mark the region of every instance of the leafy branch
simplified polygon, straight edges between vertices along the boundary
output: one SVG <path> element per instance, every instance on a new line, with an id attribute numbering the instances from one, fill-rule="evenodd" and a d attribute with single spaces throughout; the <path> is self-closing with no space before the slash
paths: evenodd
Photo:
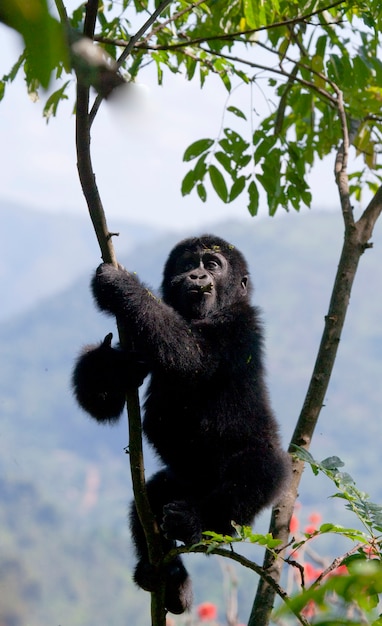
<path id="1" fill-rule="evenodd" d="M 345 5 L 345 0 L 338 0 L 314 11 L 298 15 L 296 17 L 273 22 L 265 25 L 224 34 L 217 32 L 216 34 L 195 38 L 188 38 L 183 36 L 184 40 L 173 43 L 148 45 L 148 41 L 155 35 L 162 31 L 165 27 L 174 22 L 180 17 L 190 12 L 200 4 L 203 4 L 203 2 L 198 2 L 191 5 L 186 9 L 175 14 L 170 18 L 158 26 L 142 41 L 135 41 L 135 47 L 150 50 L 163 50 L 174 51 L 189 46 L 191 47 L 210 42 L 244 42 L 243 37 L 252 36 L 259 33 L 296 24 L 303 23 L 315 16 L 341 5 Z M 124 47 L 128 44 L 123 40 L 115 40 L 96 35 L 95 40 L 104 43 Z"/>
<path id="2" fill-rule="evenodd" d="M 116 62 L 116 67 L 118 68 L 122 66 L 129 55 L 130 55 L 133 48 L 142 35 L 146 32 L 159 16 L 172 1 L 173 0 L 163 0 L 158 7 L 139 29 L 134 36 L 131 37 L 124 50 Z M 104 97 L 103 95 L 99 93 L 96 98 L 89 115 L 90 125 L 92 123 L 98 111 L 100 105 Z M 95 40 L 94 31 L 91 39 Z"/>
<path id="3" fill-rule="evenodd" d="M 330 616 L 330 612 L 341 599 L 348 607 L 351 603 L 355 619 L 359 614 L 359 621 L 345 620 L 344 624 L 362 623 L 369 624 L 367 617 L 377 607 L 382 589 L 381 549 L 382 543 L 382 507 L 372 502 L 367 494 L 359 490 L 350 475 L 342 470 L 344 463 L 336 456 L 329 457 L 319 462 L 304 448 L 294 445 L 294 456 L 301 461 L 310 465 L 315 475 L 322 472 L 338 489 L 331 497 L 345 500 L 345 507 L 353 513 L 364 527 L 364 531 L 328 523 L 323 524 L 312 532 L 306 532 L 303 538 L 293 543 L 291 555 L 286 559 L 287 563 L 294 565 L 300 569 L 302 592 L 290 600 L 288 610 L 305 612 L 307 605 L 316 605 L 327 618 L 319 623 L 326 626 L 336 623 L 337 612 Z M 304 579 L 305 567 L 291 558 L 311 541 L 329 533 L 333 533 L 351 540 L 356 544 L 352 548 L 336 558 L 323 569 L 307 590 Z M 285 606 L 276 611 L 276 619 L 285 614 Z M 378 620 L 372 624 L 380 624 Z M 342 572 L 337 571 L 342 566 Z"/>
<path id="4" fill-rule="evenodd" d="M 274 540 L 271 535 L 254 535 L 249 527 L 243 527 L 239 532 L 239 537 L 234 537 L 222 536 L 215 533 L 203 533 L 206 535 L 212 535 L 211 540 L 206 540 L 192 547 L 181 546 L 171 550 L 165 558 L 164 563 L 168 562 L 178 555 L 193 553 L 212 554 L 233 560 L 242 566 L 252 571 L 265 580 L 266 580 L 276 595 L 278 595 L 303 626 L 309 626 L 309 623 L 300 611 L 294 609 L 291 599 L 287 593 L 271 575 L 262 567 L 255 562 L 236 552 L 232 548 L 233 543 L 238 542 L 242 543 L 248 540 L 252 543 L 257 543 L 260 545 L 267 545 L 273 554 L 278 554 L 274 550 L 279 544 L 279 540 Z M 221 544 L 228 544 L 231 549 L 221 547 Z"/>
<path id="5" fill-rule="evenodd" d="M 380 542 L 382 530 L 382 506 L 376 504 L 370 501 L 370 497 L 366 493 L 361 491 L 357 488 L 354 480 L 348 473 L 341 470 L 344 465 L 343 461 L 335 456 L 327 458 L 320 462 L 314 459 L 312 455 L 305 449 L 298 446 L 294 446 L 294 455 L 302 461 L 310 465 L 314 474 L 322 473 L 332 481 L 338 490 L 332 497 L 335 498 L 340 498 L 346 501 L 346 508 L 356 515 L 359 520 L 365 528 L 368 534 L 366 541 L 374 543 L 378 539 Z M 361 533 L 357 533 L 357 537 L 361 538 Z"/>

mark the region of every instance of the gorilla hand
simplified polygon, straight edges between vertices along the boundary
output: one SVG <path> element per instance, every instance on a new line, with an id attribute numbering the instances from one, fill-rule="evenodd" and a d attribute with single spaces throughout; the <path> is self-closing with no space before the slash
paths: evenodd
<path id="1" fill-rule="evenodd" d="M 99 308 L 104 311 L 108 312 L 115 315 L 121 308 L 121 304 L 129 291 L 129 285 L 136 285 L 137 279 L 134 275 L 127 272 L 120 264 L 117 268 L 111 264 L 103 263 L 97 268 L 91 284 L 93 295 Z"/>

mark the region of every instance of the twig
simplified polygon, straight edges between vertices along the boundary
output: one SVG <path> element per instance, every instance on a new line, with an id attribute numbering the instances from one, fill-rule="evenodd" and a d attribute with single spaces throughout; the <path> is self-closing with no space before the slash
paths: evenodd
<path id="1" fill-rule="evenodd" d="M 207 0 L 196 0 L 198 1 L 189 5 L 185 8 L 175 13 L 169 18 L 161 23 L 156 27 L 151 30 L 147 35 L 142 43 L 146 42 L 150 39 L 156 34 L 164 29 L 167 25 L 172 23 L 184 15 L 191 12 L 200 5 L 204 3 Z"/>
<path id="2" fill-rule="evenodd" d="M 215 554 L 230 559 L 251 570 L 257 574 L 268 583 L 274 592 L 276 594 L 283 600 L 298 619 L 303 626 L 309 626 L 309 622 L 299 613 L 292 608 L 289 595 L 287 593 L 269 573 L 264 567 L 262 567 L 253 561 L 234 551 L 223 548 L 216 547 L 212 551 L 209 545 L 198 545 L 191 548 L 185 546 L 181 546 L 170 551 L 164 560 L 165 563 L 170 561 L 177 555 L 185 553 L 194 553 Z"/>
<path id="3" fill-rule="evenodd" d="M 224 34 L 217 34 L 206 37 L 201 37 L 193 39 L 185 39 L 184 41 L 173 44 L 155 47 L 155 49 L 159 49 L 170 50 L 174 48 L 178 49 L 182 47 L 211 42 L 212 41 L 241 41 L 243 36 L 250 35 L 269 30 L 296 24 L 302 22 L 342 4 L 345 4 L 345 0 L 339 0 L 326 6 L 309 13 L 300 15 L 295 17 L 270 24 L 260 27 Z M 126 41 L 122 40 L 102 39 L 106 43 L 123 47 L 127 46 L 131 43 Z M 147 48 L 145 40 L 137 44 L 136 48 Z M 154 34 L 154 30 L 150 35 Z M 97 37 L 97 40 L 102 40 Z"/>
<path id="4" fill-rule="evenodd" d="M 159 6 L 146 21 L 142 26 L 136 33 L 135 35 L 131 37 L 124 50 L 120 56 L 117 61 L 117 67 L 120 68 L 130 53 L 135 44 L 140 38 L 150 27 L 164 10 L 173 0 L 163 0 Z M 96 98 L 92 108 L 89 115 L 90 125 L 92 125 L 94 119 L 98 111 L 100 105 L 103 99 L 103 96 L 99 94 Z M 94 36 L 94 29 L 93 34 Z"/>
<path id="5" fill-rule="evenodd" d="M 364 543 L 359 543 L 352 548 L 341 556 L 334 559 L 330 565 L 325 568 L 325 569 L 312 584 L 311 587 L 312 588 L 318 587 L 322 581 L 328 574 L 336 569 L 350 556 L 356 552 L 364 547 Z"/>
<path id="6" fill-rule="evenodd" d="M 348 156 L 350 144 L 346 113 L 344 108 L 343 95 L 341 91 L 337 88 L 338 104 L 338 108 L 343 140 L 336 157 L 334 171 L 340 198 L 343 217 L 345 223 L 345 227 L 348 228 L 354 225 L 354 220 L 352 208 L 350 200 L 350 195 L 347 172 Z"/>

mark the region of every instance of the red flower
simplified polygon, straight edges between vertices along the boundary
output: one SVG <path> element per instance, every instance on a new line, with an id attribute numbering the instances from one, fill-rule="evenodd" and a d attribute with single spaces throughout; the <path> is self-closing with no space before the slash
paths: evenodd
<path id="1" fill-rule="evenodd" d="M 299 526 L 299 521 L 296 515 L 293 514 L 290 521 L 290 532 L 293 536 L 298 530 Z"/>
<path id="2" fill-rule="evenodd" d="M 318 512 L 313 512 L 308 518 L 308 519 L 311 523 L 313 525 L 317 527 L 321 523 L 322 517 Z"/>
<path id="3" fill-rule="evenodd" d="M 304 568 L 305 582 L 309 582 L 315 580 L 321 575 L 322 571 L 314 567 L 311 563 L 307 562 L 306 564 L 305 562 Z"/>
<path id="4" fill-rule="evenodd" d="M 215 620 L 217 617 L 217 609 L 216 605 L 210 602 L 204 602 L 197 607 L 197 612 L 198 616 L 201 621 L 206 621 Z"/>
<path id="5" fill-rule="evenodd" d="M 316 531 L 317 531 L 322 519 L 322 516 L 317 512 L 313 512 L 308 518 L 308 519 L 311 524 L 306 527 L 304 532 L 308 534 L 312 534 Z"/>
<path id="6" fill-rule="evenodd" d="M 305 606 L 301 612 L 307 619 L 309 619 L 315 616 L 316 612 L 316 606 L 314 601 L 313 600 L 309 600 L 309 601 L 306 606 Z"/>
<path id="7" fill-rule="evenodd" d="M 331 571 L 329 575 L 332 576 L 343 575 L 348 574 L 348 570 L 346 565 L 340 565 L 332 571 Z"/>
<path id="8" fill-rule="evenodd" d="M 376 558 L 378 555 L 378 553 L 375 547 L 371 545 L 370 545 L 363 547 L 363 550 L 366 555 L 371 559 Z"/>
<path id="9" fill-rule="evenodd" d="M 314 534 L 317 530 L 316 526 L 310 525 L 304 529 L 304 533 L 309 534 Z"/>

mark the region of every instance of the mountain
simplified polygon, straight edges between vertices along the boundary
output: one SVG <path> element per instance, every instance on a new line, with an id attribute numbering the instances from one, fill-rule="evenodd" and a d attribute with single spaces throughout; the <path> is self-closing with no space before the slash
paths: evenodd
<path id="1" fill-rule="evenodd" d="M 115 331 L 115 322 L 95 309 L 89 290 L 89 276 L 97 254 L 80 219 L 29 214 L 27 222 L 21 216 L 13 238 L 18 254 L 3 233 L 3 293 L 8 294 L 0 330 L 0 495 L 3 505 L 0 517 L 6 548 L 0 556 L 0 569 L 9 562 L 9 574 L 0 579 L 21 614 L 12 623 L 23 626 L 23 615 L 28 614 L 28 624 L 68 623 L 72 626 L 133 623 L 137 626 L 145 624 L 147 594 L 133 590 L 126 570 L 131 559 L 126 522 L 127 503 L 131 496 L 128 462 L 126 419 L 112 429 L 98 426 L 76 407 L 69 387 L 73 361 L 82 344 L 100 341 L 109 330 Z M 287 446 L 302 404 L 319 343 L 342 244 L 343 232 L 340 216 L 330 213 L 287 215 L 280 219 L 217 224 L 213 232 L 233 242 L 247 257 L 255 287 L 254 302 L 262 308 L 266 334 L 267 369 L 271 398 Z M 382 501 L 382 487 L 379 480 L 381 395 L 380 391 L 382 298 L 378 297 L 382 270 L 382 234 L 377 227 L 373 249 L 365 251 L 356 280 L 334 372 L 311 451 L 319 459 L 336 454 L 341 457 L 360 488 L 370 493 L 374 501 Z M 121 263 L 137 272 L 149 286 L 159 287 L 165 255 L 182 234 L 141 232 L 118 253 Z M 307 513 L 318 509 L 328 520 L 350 525 L 341 502 L 326 499 L 335 489 L 322 478 L 305 472 L 299 495 Z M 220 573 L 215 560 L 199 558 L 191 559 L 196 577 L 195 601 L 212 600 L 222 603 Z M 241 619 L 245 621 L 251 603 L 252 575 L 240 573 Z M 99 607 L 108 605 L 113 589 L 118 589 L 113 607 L 109 606 L 109 620 Z M 145 469 L 149 475 L 157 461 L 148 452 Z M 125 242 L 125 231 L 135 232 L 127 223 L 120 232 Z M 53 572 L 49 547 L 55 544 Z M 267 516 L 256 527 L 266 531 Z M 24 585 L 18 590 L 16 581 L 22 579 Z M 51 236 L 55 244 L 43 245 Z M 49 589 L 49 603 L 42 590 Z M 0 623 L 4 614 L 0 599 Z M 48 234 L 40 235 L 44 223 Z M 70 619 L 65 616 L 70 604 Z M 16 304 L 7 301 L 15 296 Z"/>
<path id="2" fill-rule="evenodd" d="M 46 211 L 37 211 L 13 204 L 0 199 L 0 209 L 2 221 L 0 232 L 0 279 L 3 291 L 8 296 L 2 299 L 0 310 L 0 320 L 4 320 L 26 309 L 42 298 L 51 296 L 59 293 L 87 270 L 91 269 L 100 257 L 99 249 L 89 217 L 84 210 L 78 214 L 50 213 Z M 158 230 L 119 219 L 111 219 L 110 226 L 111 231 L 124 233 L 121 242 L 114 237 L 116 249 L 121 245 L 125 251 L 134 247 L 142 241 L 158 236 Z"/>

